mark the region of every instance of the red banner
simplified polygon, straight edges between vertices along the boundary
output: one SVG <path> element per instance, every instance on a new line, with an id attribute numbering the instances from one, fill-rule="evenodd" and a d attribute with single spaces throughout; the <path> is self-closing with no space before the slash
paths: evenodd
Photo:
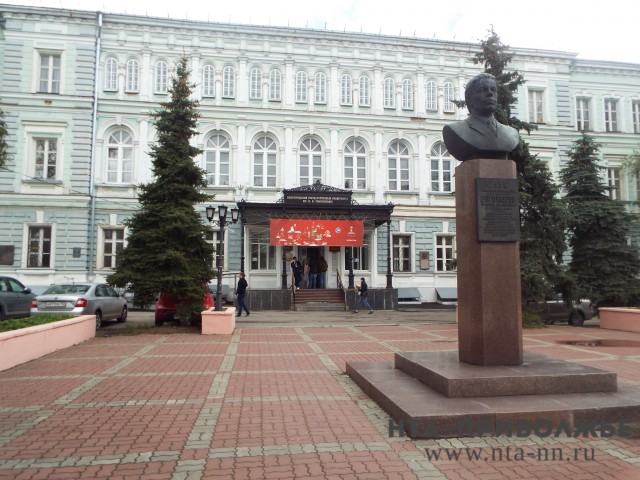
<path id="1" fill-rule="evenodd" d="M 270 244 L 288 246 L 363 246 L 364 225 L 362 221 L 335 220 L 311 220 L 289 219 L 270 219 Z"/>

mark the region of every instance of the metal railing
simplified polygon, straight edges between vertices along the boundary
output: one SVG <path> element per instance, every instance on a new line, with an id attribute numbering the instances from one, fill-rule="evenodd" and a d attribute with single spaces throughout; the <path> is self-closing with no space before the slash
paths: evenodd
<path id="1" fill-rule="evenodd" d="M 341 291 L 344 301 L 344 310 L 347 311 L 348 309 L 347 304 L 346 291 L 343 284 L 339 269 L 336 269 L 336 276 L 338 289 Z"/>

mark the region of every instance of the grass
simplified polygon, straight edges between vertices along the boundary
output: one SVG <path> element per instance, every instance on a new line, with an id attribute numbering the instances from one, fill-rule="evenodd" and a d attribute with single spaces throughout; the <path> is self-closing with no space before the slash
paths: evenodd
<path id="1" fill-rule="evenodd" d="M 39 315 L 31 317 L 5 320 L 0 323 L 0 332 L 3 332 L 15 330 L 33 326 L 45 324 L 57 321 L 69 319 L 70 315 Z"/>

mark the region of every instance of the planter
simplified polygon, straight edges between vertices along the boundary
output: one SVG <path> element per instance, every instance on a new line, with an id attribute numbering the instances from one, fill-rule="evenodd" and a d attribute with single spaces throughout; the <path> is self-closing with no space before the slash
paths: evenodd
<path id="1" fill-rule="evenodd" d="M 236 311 L 235 307 L 229 307 L 219 311 L 211 309 L 202 312 L 202 334 L 204 335 L 217 334 L 228 335 L 232 334 L 235 327 L 235 319 Z"/>
<path id="2" fill-rule="evenodd" d="M 94 315 L 86 315 L 49 323 L 0 333 L 0 372 L 15 366 L 38 358 L 61 349 L 77 344 L 94 337 L 96 332 L 96 321 Z"/>
<path id="3" fill-rule="evenodd" d="M 640 309 L 632 308 L 617 308 L 601 307 L 599 311 L 600 327 L 608 329 L 619 330 L 633 332 L 640 332 Z"/>

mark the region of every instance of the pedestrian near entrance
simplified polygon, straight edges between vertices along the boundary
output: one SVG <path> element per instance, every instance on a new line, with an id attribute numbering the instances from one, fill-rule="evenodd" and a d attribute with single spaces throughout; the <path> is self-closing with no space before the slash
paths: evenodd
<path id="1" fill-rule="evenodd" d="M 245 278 L 245 274 L 240 271 L 239 276 L 240 278 L 238 282 L 236 290 L 237 302 L 237 316 L 240 317 L 243 309 L 245 310 L 246 316 L 250 316 L 250 312 L 246 305 L 244 301 L 246 293 L 246 289 L 248 288 L 248 283 Z"/>
<path id="2" fill-rule="evenodd" d="M 309 272 L 309 288 L 314 289 L 318 287 L 317 282 L 318 268 L 318 264 L 316 260 L 312 259 L 309 264 L 310 269 Z"/>
<path id="3" fill-rule="evenodd" d="M 368 286 L 366 282 L 364 277 L 362 277 L 360 287 L 358 293 L 358 299 L 356 303 L 355 308 L 353 313 L 359 313 L 359 308 L 362 303 L 363 305 L 369 309 L 369 314 L 373 314 L 373 310 L 368 301 Z"/>
<path id="4" fill-rule="evenodd" d="M 328 264 L 326 260 L 323 256 L 320 256 L 319 261 L 319 271 L 318 275 L 317 284 L 318 288 L 326 288 L 326 277 L 328 268 Z"/>
<path id="5" fill-rule="evenodd" d="M 299 290 L 302 279 L 303 267 L 300 261 L 294 256 L 291 263 L 292 275 L 293 273 L 295 288 Z"/>

